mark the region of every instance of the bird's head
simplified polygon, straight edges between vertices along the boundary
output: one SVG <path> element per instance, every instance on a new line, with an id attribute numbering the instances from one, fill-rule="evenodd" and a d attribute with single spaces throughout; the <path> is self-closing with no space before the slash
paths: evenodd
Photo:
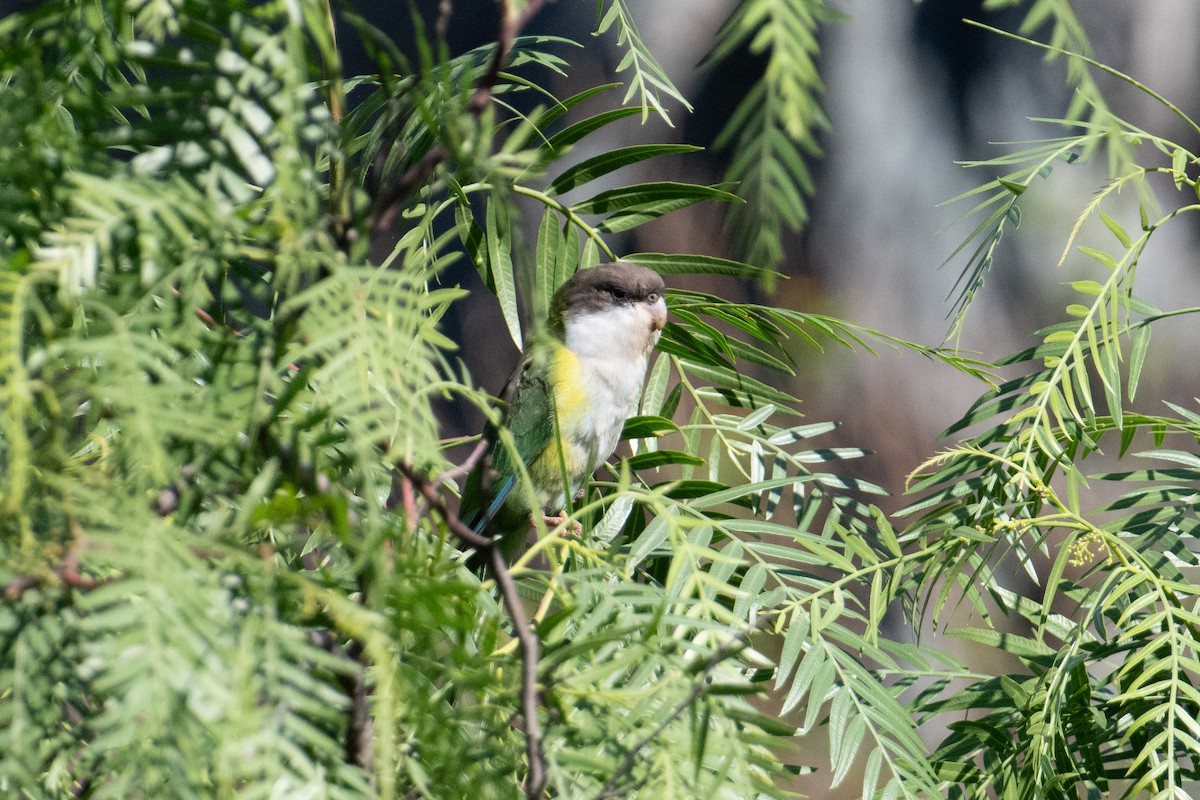
<path id="1" fill-rule="evenodd" d="M 558 289 L 551 301 L 549 320 L 551 331 L 572 350 L 610 348 L 616 353 L 644 357 L 657 343 L 666 321 L 665 287 L 662 278 L 654 271 L 632 263 L 622 262 L 601 265 L 579 271 Z"/>

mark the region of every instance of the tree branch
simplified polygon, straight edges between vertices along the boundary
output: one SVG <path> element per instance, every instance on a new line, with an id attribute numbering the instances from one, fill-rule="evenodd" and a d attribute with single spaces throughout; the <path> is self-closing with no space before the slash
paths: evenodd
<path id="1" fill-rule="evenodd" d="M 532 628 L 517 590 L 516 584 L 499 548 L 493 546 L 490 551 L 493 574 L 513 623 L 514 632 L 522 650 L 522 704 L 527 758 L 529 769 L 525 784 L 526 797 L 532 799 L 541 797 L 546 783 L 546 769 L 538 711 L 541 705 L 541 698 L 538 688 L 538 663 L 540 659 L 540 643 Z"/>
<path id="2" fill-rule="evenodd" d="M 3 596 L 8 600 L 16 599 L 26 591 L 48 583 L 53 579 L 69 588 L 87 590 L 94 589 L 112 582 L 113 578 L 99 578 L 81 574 L 79 570 L 79 553 L 73 548 L 66 555 L 62 564 L 41 575 L 17 575 L 3 588 Z"/>
<path id="3" fill-rule="evenodd" d="M 541 797 L 546 785 L 547 776 L 538 711 L 541 705 L 541 695 L 538 688 L 538 665 L 540 658 L 540 643 L 532 628 L 510 569 L 494 539 L 477 533 L 464 523 L 446 505 L 439 491 L 427 477 L 416 472 L 410 465 L 399 463 L 397 467 L 448 526 L 449 530 L 459 539 L 488 557 L 493 576 L 513 625 L 514 634 L 520 646 L 522 657 L 522 711 L 528 769 L 525 785 L 525 796 L 531 800 Z"/>
<path id="4" fill-rule="evenodd" d="M 444 40 L 447 34 L 449 21 L 453 8 L 452 0 L 440 0 L 438 7 L 438 17 L 435 26 L 435 34 L 439 40 Z"/>
<path id="5" fill-rule="evenodd" d="M 436 488 L 450 480 L 455 480 L 466 475 L 472 471 L 486 452 L 491 443 L 485 438 L 481 438 L 467 458 L 460 464 L 447 470 L 436 477 L 431 484 Z"/>
<path id="6" fill-rule="evenodd" d="M 465 543 L 474 548 L 486 551 L 492 549 L 494 544 L 492 537 L 479 534 L 464 523 L 447 507 L 441 495 L 428 478 L 420 474 L 409 465 L 402 462 L 397 464 L 397 468 L 412 484 L 446 523 L 453 534 Z"/>

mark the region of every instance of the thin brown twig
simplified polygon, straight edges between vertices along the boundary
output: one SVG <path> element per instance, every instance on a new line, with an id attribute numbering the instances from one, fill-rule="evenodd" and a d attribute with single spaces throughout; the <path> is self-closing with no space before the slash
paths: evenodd
<path id="1" fill-rule="evenodd" d="M 79 553 L 73 548 L 65 556 L 62 564 L 41 575 L 17 575 L 3 588 L 3 596 L 8 600 L 16 599 L 26 591 L 48 583 L 53 579 L 70 588 L 86 590 L 94 589 L 112 582 L 113 578 L 101 578 L 80 574 L 79 569 Z"/>
<path id="2" fill-rule="evenodd" d="M 522 15 L 517 14 L 511 0 L 500 0 L 500 26 L 497 45 L 487 71 L 477 84 L 468 107 L 473 115 L 478 116 L 485 109 L 491 98 L 493 88 L 498 80 L 500 72 L 512 48 Z"/>
<path id="3" fill-rule="evenodd" d="M 468 545 L 481 550 L 491 550 L 495 541 L 490 537 L 477 533 L 459 519 L 446 505 L 441 495 L 429 480 L 405 463 L 398 463 L 397 467 L 402 474 L 408 478 L 416 489 L 446 523 L 452 533 Z"/>
<path id="4" fill-rule="evenodd" d="M 409 532 L 416 528 L 418 522 L 419 516 L 416 506 L 413 484 L 406 476 L 402 476 L 400 485 L 402 500 L 402 506 L 404 510 L 406 526 Z"/>
<path id="5" fill-rule="evenodd" d="M 432 485 L 436 488 L 450 480 L 455 480 L 468 474 L 472 471 L 486 452 L 491 443 L 486 438 L 482 438 L 469 455 L 462 463 L 443 472 L 432 481 Z"/>
<path id="6" fill-rule="evenodd" d="M 448 30 L 449 21 L 453 8 L 453 3 L 449 0 L 440 0 L 438 8 L 438 17 L 435 26 L 435 32 L 439 40 L 444 40 Z"/>
<path id="7" fill-rule="evenodd" d="M 433 172 L 437 165 L 447 157 L 448 152 L 442 144 L 436 144 L 414 165 L 391 186 L 382 188 L 373 205 L 370 223 L 372 240 L 388 232 L 400 210 L 400 204 L 411 192 L 424 183 Z"/>
<path id="8" fill-rule="evenodd" d="M 530 624 L 515 582 L 499 547 L 492 547 L 490 552 L 493 575 L 500 590 L 513 623 L 513 629 L 522 650 L 522 709 L 528 769 L 525 785 L 525 795 L 531 800 L 541 797 L 546 784 L 546 769 L 538 711 L 541 705 L 541 698 L 538 688 L 538 663 L 540 659 L 540 643 Z"/>
<path id="9" fill-rule="evenodd" d="M 456 537 L 486 555 L 490 561 L 491 571 L 513 625 L 514 634 L 520 646 L 522 657 L 522 711 L 528 770 L 525 783 L 525 796 L 531 800 L 541 797 L 545 788 L 547 776 L 538 711 L 541 706 L 541 695 L 538 689 L 538 664 L 540 660 L 540 643 L 532 628 L 514 579 L 501 551 L 491 537 L 480 535 L 464 523 L 446 505 L 436 486 L 426 477 L 419 474 L 409 464 L 399 463 L 397 467 L 423 497 Z"/>
<path id="10" fill-rule="evenodd" d="M 368 664 L 365 650 L 360 641 L 353 639 L 343 646 L 334 632 L 326 629 L 311 630 L 308 635 L 311 643 L 334 656 L 354 664 L 354 670 L 337 671 L 336 679 L 345 695 L 350 699 L 350 706 L 347 711 L 343 747 L 344 760 L 369 772 L 373 769 L 373 745 L 374 722 L 370 714 L 367 674 Z"/>

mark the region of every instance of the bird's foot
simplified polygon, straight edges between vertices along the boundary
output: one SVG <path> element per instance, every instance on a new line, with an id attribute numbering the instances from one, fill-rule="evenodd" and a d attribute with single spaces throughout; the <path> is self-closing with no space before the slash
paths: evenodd
<path id="1" fill-rule="evenodd" d="M 551 529 L 561 526 L 569 522 L 566 533 L 569 535 L 580 536 L 582 533 L 582 525 L 579 521 L 571 520 L 564 512 L 557 515 L 544 515 L 544 522 L 547 527 Z"/>

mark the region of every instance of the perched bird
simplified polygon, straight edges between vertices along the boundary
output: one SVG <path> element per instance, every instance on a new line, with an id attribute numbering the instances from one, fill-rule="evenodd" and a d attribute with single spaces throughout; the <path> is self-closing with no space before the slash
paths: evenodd
<path id="1" fill-rule="evenodd" d="M 552 296 L 546 328 L 533 336 L 502 395 L 502 426 L 511 433 L 515 447 L 509 449 L 499 439 L 499 428 L 490 424 L 484 434 L 489 449 L 465 482 L 458 516 L 478 533 L 500 538 L 501 551 L 508 561 L 523 549 L 533 513 L 553 514 L 565 510 L 567 499 L 579 493 L 590 474 L 615 451 L 625 421 L 635 408 L 641 394 L 649 353 L 657 343 L 667 316 L 663 280 L 655 271 L 630 263 L 611 263 L 579 271 Z M 523 480 L 517 458 L 529 476 L 528 484 Z"/>

